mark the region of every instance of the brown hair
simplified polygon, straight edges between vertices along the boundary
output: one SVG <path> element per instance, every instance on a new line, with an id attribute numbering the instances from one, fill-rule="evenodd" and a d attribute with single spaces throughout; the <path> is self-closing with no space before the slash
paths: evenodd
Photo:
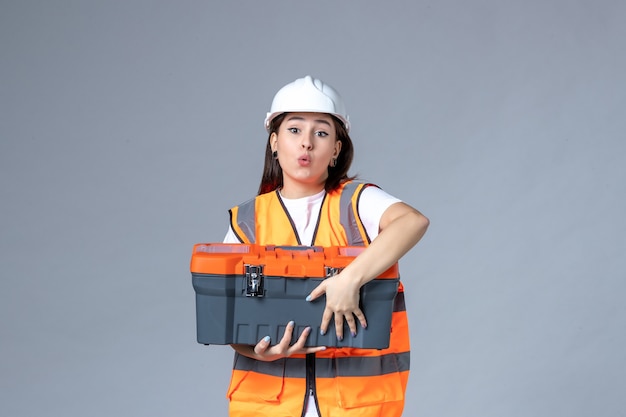
<path id="1" fill-rule="evenodd" d="M 344 182 L 355 178 L 347 175 L 353 159 L 354 150 L 352 141 L 342 122 L 336 117 L 331 114 L 335 127 L 337 140 L 342 142 L 341 150 L 338 156 L 335 167 L 328 167 L 328 176 L 325 183 L 325 191 L 330 192 L 338 188 L 338 186 Z M 263 172 L 258 192 L 259 195 L 272 191 L 283 186 L 283 175 L 282 170 L 277 160 L 273 157 L 270 140 L 272 134 L 277 132 L 287 113 L 283 113 L 272 120 L 266 148 Z"/>

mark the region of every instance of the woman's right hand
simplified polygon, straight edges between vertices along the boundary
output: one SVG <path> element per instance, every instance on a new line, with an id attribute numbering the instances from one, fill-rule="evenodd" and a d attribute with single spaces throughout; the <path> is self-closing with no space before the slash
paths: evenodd
<path id="1" fill-rule="evenodd" d="M 311 331 L 311 327 L 306 327 L 294 345 L 290 345 L 295 325 L 296 324 L 292 321 L 287 324 L 285 332 L 282 338 L 278 344 L 272 346 L 269 335 L 262 339 L 255 346 L 245 345 L 231 345 L 237 352 L 243 355 L 257 360 L 266 361 L 273 361 L 296 354 L 305 354 L 318 352 L 327 349 L 323 346 L 309 347 L 304 346 L 307 338 Z"/>

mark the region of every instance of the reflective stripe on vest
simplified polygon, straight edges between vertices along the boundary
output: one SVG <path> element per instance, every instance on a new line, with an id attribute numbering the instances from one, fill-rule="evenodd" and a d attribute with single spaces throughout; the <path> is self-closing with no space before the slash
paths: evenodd
<path id="1" fill-rule="evenodd" d="M 365 377 L 373 375 L 382 375 L 391 373 L 408 371 L 410 367 L 410 352 L 406 352 L 398 354 L 389 354 L 380 356 L 364 357 L 354 357 L 316 358 L 316 378 L 349 377 Z M 234 364 L 234 370 L 247 371 L 253 368 L 255 372 L 277 377 L 296 378 L 306 378 L 305 357 L 295 357 L 283 358 L 273 362 L 260 362 L 239 354 Z"/>
<path id="2" fill-rule="evenodd" d="M 363 225 L 358 214 L 358 201 L 362 192 L 368 184 L 361 184 L 353 182 L 349 182 L 344 187 L 341 194 L 340 211 L 340 221 L 348 237 L 348 246 L 365 246 L 370 244 L 371 242 Z"/>

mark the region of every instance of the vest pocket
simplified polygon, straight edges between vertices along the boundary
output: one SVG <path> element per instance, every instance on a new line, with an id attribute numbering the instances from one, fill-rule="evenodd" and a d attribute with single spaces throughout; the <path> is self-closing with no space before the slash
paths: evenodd
<path id="1" fill-rule="evenodd" d="M 284 386 L 284 376 L 285 362 L 283 359 L 272 362 L 263 362 L 237 355 L 235 359 L 235 368 L 232 374 L 227 396 L 232 401 L 263 402 L 278 403 Z M 238 365 L 238 362 L 246 362 L 246 365 L 253 365 L 245 370 L 241 370 L 242 367 Z"/>
<path id="2" fill-rule="evenodd" d="M 404 386 L 398 364 L 397 356 L 393 353 L 381 356 L 365 357 L 336 358 L 336 365 L 337 375 L 336 379 L 337 387 L 337 397 L 342 408 L 355 408 L 400 401 L 404 401 Z"/>

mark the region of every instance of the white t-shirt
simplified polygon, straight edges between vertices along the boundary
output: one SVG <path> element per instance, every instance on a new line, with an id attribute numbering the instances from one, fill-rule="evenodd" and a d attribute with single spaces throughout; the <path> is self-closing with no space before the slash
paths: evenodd
<path id="1" fill-rule="evenodd" d="M 297 232 L 303 245 L 311 245 L 321 206 L 325 194 L 324 190 L 317 194 L 297 199 L 287 199 L 281 195 L 281 198 L 286 208 L 296 227 Z M 370 186 L 365 188 L 362 192 L 358 204 L 358 208 L 359 214 L 367 233 L 371 240 L 375 239 L 378 236 L 380 220 L 385 210 L 393 204 L 401 201 L 377 187 Z M 238 239 L 230 226 L 224 239 L 224 243 L 240 243 Z"/>

